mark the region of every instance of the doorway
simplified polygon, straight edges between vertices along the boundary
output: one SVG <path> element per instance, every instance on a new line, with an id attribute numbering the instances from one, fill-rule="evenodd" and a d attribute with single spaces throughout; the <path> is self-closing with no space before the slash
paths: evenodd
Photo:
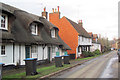
<path id="1" fill-rule="evenodd" d="M 48 47 L 48 61 L 50 61 L 51 53 L 51 49 L 52 48 Z"/>
<path id="2" fill-rule="evenodd" d="M 30 58 L 30 46 L 25 46 L 25 54 L 26 58 Z"/>

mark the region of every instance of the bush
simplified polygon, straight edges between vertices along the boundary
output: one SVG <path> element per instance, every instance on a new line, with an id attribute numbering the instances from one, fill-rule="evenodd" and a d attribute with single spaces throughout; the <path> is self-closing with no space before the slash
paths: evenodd
<path id="1" fill-rule="evenodd" d="M 87 57 L 91 57 L 96 55 L 94 53 L 89 51 L 88 54 L 89 52 L 89 56 Z"/>
<path id="2" fill-rule="evenodd" d="M 88 57 L 89 55 L 87 51 L 83 51 L 82 53 L 84 57 Z"/>
<path id="3" fill-rule="evenodd" d="M 96 49 L 96 50 L 92 52 L 96 55 L 102 54 L 101 53 L 99 49 Z"/>
<path id="4" fill-rule="evenodd" d="M 92 52 L 88 51 L 83 51 L 82 54 L 84 57 L 91 57 L 96 55 Z"/>

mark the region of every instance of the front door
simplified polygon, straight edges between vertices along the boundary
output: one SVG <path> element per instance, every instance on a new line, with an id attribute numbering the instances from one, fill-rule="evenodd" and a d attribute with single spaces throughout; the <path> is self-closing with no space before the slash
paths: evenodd
<path id="1" fill-rule="evenodd" d="M 52 48 L 48 47 L 48 59 L 50 62 L 50 56 L 51 50 L 50 49 Z"/>
<path id="2" fill-rule="evenodd" d="M 25 46 L 25 50 L 26 58 L 30 58 L 30 46 Z"/>

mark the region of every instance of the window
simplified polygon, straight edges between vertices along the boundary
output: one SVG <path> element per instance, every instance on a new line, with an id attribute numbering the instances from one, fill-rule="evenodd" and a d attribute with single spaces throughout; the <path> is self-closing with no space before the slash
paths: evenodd
<path id="1" fill-rule="evenodd" d="M 51 37 L 54 38 L 55 38 L 55 29 L 52 29 L 51 32 Z"/>
<path id="2" fill-rule="evenodd" d="M 1 48 L 1 55 L 5 55 L 5 45 L 2 45 Z"/>
<path id="3" fill-rule="evenodd" d="M 55 47 L 52 48 L 52 53 L 55 53 Z"/>
<path id="4" fill-rule="evenodd" d="M 37 24 L 32 24 L 31 27 L 31 32 L 33 35 L 37 35 L 38 33 L 38 28 Z"/>
<path id="5" fill-rule="evenodd" d="M 33 53 L 37 53 L 37 49 L 38 51 L 37 46 L 32 46 L 31 52 Z"/>
<path id="6" fill-rule="evenodd" d="M 8 28 L 6 27 L 8 27 L 7 23 L 8 25 L 8 20 L 7 15 L 3 14 L 1 15 L 0 16 L 0 29 L 4 29 L 7 30 Z"/>

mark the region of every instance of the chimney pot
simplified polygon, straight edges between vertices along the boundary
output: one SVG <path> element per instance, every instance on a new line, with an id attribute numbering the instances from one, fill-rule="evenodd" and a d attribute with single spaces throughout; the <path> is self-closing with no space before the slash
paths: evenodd
<path id="1" fill-rule="evenodd" d="M 78 20 L 78 24 L 83 22 L 82 21 L 82 20 Z"/>
<path id="2" fill-rule="evenodd" d="M 82 19 L 81 22 L 82 24 Z"/>
<path id="3" fill-rule="evenodd" d="M 47 18 L 48 12 L 46 12 L 46 7 L 44 7 L 44 11 L 42 13 L 42 18 L 43 16 L 46 20 Z"/>
<path id="4" fill-rule="evenodd" d="M 58 7 L 58 13 L 59 11 L 59 5 Z"/>
<path id="5" fill-rule="evenodd" d="M 46 11 L 46 7 L 44 7 L 44 13 Z"/>
<path id="6" fill-rule="evenodd" d="M 55 12 L 57 12 L 56 9 L 55 7 Z"/>
<path id="7" fill-rule="evenodd" d="M 82 28 L 83 26 L 82 20 L 78 20 L 78 23 Z"/>
<path id="8" fill-rule="evenodd" d="M 54 14 L 54 8 L 52 8 L 53 12 Z"/>

